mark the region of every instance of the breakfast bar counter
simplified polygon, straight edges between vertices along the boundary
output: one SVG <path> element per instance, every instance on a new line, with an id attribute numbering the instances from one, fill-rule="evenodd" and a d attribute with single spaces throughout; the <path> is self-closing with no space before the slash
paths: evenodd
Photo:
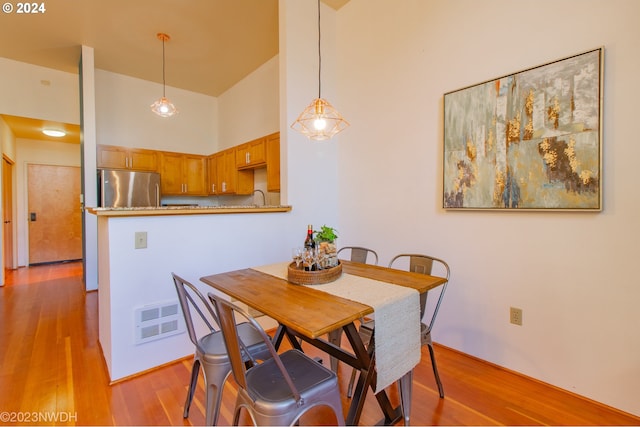
<path id="1" fill-rule="evenodd" d="M 244 206 L 174 206 L 152 207 L 133 207 L 111 208 L 86 208 L 87 211 L 97 216 L 120 217 L 145 216 L 172 215 L 191 215 L 214 214 L 233 214 L 246 213 L 250 214 L 259 213 L 282 212 L 287 212 L 291 211 L 292 207 L 287 205 L 248 205 Z"/>
<path id="2" fill-rule="evenodd" d="M 271 263 L 289 257 L 293 243 L 289 240 L 287 232 L 291 227 L 291 206 L 250 205 L 246 206 L 168 206 L 148 208 L 87 208 L 86 211 L 97 218 L 97 270 L 99 340 L 111 381 L 119 381 L 193 354 L 193 344 L 189 341 L 178 306 L 178 298 L 171 276 L 172 271 L 195 284 L 204 275 Z"/>

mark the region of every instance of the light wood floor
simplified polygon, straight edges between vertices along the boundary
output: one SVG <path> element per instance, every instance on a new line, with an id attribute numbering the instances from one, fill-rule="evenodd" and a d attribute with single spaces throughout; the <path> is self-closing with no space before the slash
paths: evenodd
<path id="1" fill-rule="evenodd" d="M 204 392 L 201 381 L 188 419 L 181 418 L 192 361 L 184 360 L 117 384 L 110 386 L 97 338 L 97 292 L 85 293 L 83 289 L 81 263 L 75 263 L 24 268 L 9 273 L 6 286 L 0 289 L 0 425 L 42 424 L 75 425 L 201 425 L 204 421 Z M 444 347 L 437 346 L 436 354 L 446 396 L 443 400 L 438 397 L 427 350 L 423 349 L 422 361 L 415 371 L 412 425 L 640 425 L 640 419 L 499 368 Z M 225 388 L 220 424 L 229 424 L 234 401 L 234 385 L 232 379 Z M 370 425 L 378 421 L 381 415 L 374 398 L 369 394 L 360 424 Z M 327 411 L 318 410 L 305 417 L 300 424 L 320 425 L 334 422 Z M 345 390 L 351 371 L 341 364 L 340 369 L 341 387 Z M 394 388 L 389 392 L 393 402 L 397 402 L 398 396 Z M 327 364 L 328 358 L 310 348 L 309 354 L 321 356 Z M 42 417 L 53 417 L 46 423 Z"/>

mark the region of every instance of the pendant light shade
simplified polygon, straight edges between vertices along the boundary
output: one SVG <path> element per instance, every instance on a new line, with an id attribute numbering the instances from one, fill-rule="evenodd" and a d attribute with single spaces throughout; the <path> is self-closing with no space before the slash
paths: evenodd
<path id="1" fill-rule="evenodd" d="M 314 99 L 305 109 L 290 127 L 311 139 L 319 141 L 329 139 L 350 125 L 329 102 L 321 97 L 321 49 L 320 0 L 318 0 L 318 98 Z"/>
<path id="2" fill-rule="evenodd" d="M 292 128 L 300 132 L 311 139 L 318 140 L 324 140 L 329 139 L 347 127 L 349 124 L 331 104 L 326 100 L 322 98 L 316 98 L 306 108 L 292 125 Z"/>
<path id="3" fill-rule="evenodd" d="M 165 93 L 166 86 L 165 81 L 165 47 L 164 49 L 165 42 L 171 40 L 168 34 L 162 33 L 158 33 L 157 38 L 162 41 L 163 51 L 162 49 L 163 56 L 162 67 L 163 87 L 163 96 L 151 105 L 151 110 L 156 114 L 162 117 L 170 117 L 176 114 L 178 111 L 172 102 L 166 98 Z"/>

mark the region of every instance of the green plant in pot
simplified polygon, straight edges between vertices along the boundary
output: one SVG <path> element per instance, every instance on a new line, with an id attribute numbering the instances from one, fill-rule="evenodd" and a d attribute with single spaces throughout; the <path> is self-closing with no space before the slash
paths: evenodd
<path id="1" fill-rule="evenodd" d="M 327 268 L 334 267 L 338 264 L 336 243 L 335 242 L 338 237 L 337 232 L 334 228 L 323 225 L 320 230 L 316 230 L 315 233 L 316 246 L 323 255 L 323 268 Z"/>

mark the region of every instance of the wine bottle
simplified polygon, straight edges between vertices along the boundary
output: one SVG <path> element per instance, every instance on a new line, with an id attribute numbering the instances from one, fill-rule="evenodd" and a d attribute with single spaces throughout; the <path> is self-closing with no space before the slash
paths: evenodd
<path id="1" fill-rule="evenodd" d="M 312 249 L 315 248 L 315 242 L 313 238 L 313 233 L 312 226 L 313 225 L 309 224 L 306 238 L 304 242 L 304 247 Z"/>
<path id="2" fill-rule="evenodd" d="M 313 231 L 312 226 L 313 225 L 309 224 L 306 238 L 304 244 L 305 253 L 303 256 L 304 271 L 312 271 L 316 270 L 316 266 L 313 260 L 315 248 L 315 242 L 313 238 Z"/>

